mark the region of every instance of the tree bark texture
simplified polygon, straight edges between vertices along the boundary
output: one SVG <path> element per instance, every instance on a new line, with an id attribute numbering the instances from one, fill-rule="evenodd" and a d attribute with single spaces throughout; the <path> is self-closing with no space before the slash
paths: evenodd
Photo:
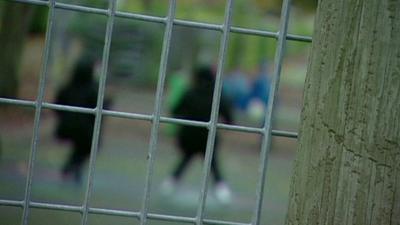
<path id="1" fill-rule="evenodd" d="M 400 0 L 320 0 L 318 6 L 312 48 L 304 92 L 304 105 L 302 110 L 299 143 L 291 186 L 289 207 L 285 225 L 349 225 L 400 225 Z"/>
<path id="2" fill-rule="evenodd" d="M 21 56 L 22 54 L 24 41 L 28 31 L 33 14 L 34 8 L 28 4 L 21 4 L 10 2 L 3 2 L 3 14 L 1 19 L 0 36 L 0 43 L 1 47 L 0 54 L 0 97 L 16 97 L 18 93 L 18 74 Z"/>

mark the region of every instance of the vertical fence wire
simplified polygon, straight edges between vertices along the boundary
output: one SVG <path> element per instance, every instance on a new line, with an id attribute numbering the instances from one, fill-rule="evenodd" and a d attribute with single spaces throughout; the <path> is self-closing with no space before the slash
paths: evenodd
<path id="1" fill-rule="evenodd" d="M 164 33 L 162 50 L 160 64 L 155 103 L 153 115 L 151 132 L 150 139 L 149 149 L 147 157 L 148 162 L 145 183 L 142 205 L 140 219 L 140 225 L 145 225 L 147 222 L 147 215 L 149 208 L 149 203 L 154 166 L 155 158 L 157 147 L 159 129 L 162 105 L 162 99 L 166 75 L 167 66 L 172 33 L 173 27 L 173 23 L 175 15 L 176 4 L 176 0 L 169 0 L 169 7 L 165 29 Z"/>
<path id="2" fill-rule="evenodd" d="M 44 100 L 45 92 L 45 88 L 46 78 L 48 74 L 48 63 L 50 55 L 50 49 L 52 38 L 52 33 L 54 22 L 55 0 L 51 0 L 48 2 L 49 12 L 48 10 L 47 27 L 45 41 L 45 45 L 44 52 L 42 57 L 43 61 L 41 68 L 37 98 L 35 104 L 36 109 L 35 111 L 33 133 L 32 137 L 31 148 L 29 157 L 26 183 L 24 200 L 22 217 L 21 222 L 22 225 L 27 225 L 30 211 L 29 206 L 31 200 L 32 184 L 34 169 L 35 162 L 38 146 L 39 140 L 40 124 L 42 109 L 42 105 Z"/>
<path id="3" fill-rule="evenodd" d="M 199 225 L 203 224 L 204 210 L 206 202 L 208 182 L 209 178 L 211 163 L 213 155 L 214 150 L 215 140 L 217 130 L 217 126 L 219 111 L 220 100 L 222 89 L 222 78 L 228 45 L 233 7 L 233 0 L 228 0 L 226 4 L 224 21 L 223 28 L 223 33 L 221 38 L 220 47 L 218 58 L 218 65 L 214 89 L 211 111 L 206 151 L 205 158 L 203 165 L 203 173 L 202 178 L 201 189 L 199 199 L 199 205 L 197 211 L 197 217 L 196 224 Z"/>
<path id="4" fill-rule="evenodd" d="M 81 225 L 86 225 L 87 224 L 89 209 L 89 203 L 91 195 L 93 188 L 93 184 L 96 160 L 98 149 L 102 117 L 103 105 L 105 92 L 105 88 L 108 69 L 109 56 L 112 37 L 113 28 L 114 24 L 114 19 L 116 7 L 116 0 L 109 0 L 107 25 L 106 30 L 105 39 L 102 58 L 102 65 L 101 74 L 99 82 L 96 111 L 95 118 L 91 149 L 90 157 L 89 162 L 89 169 L 85 196 L 82 208 L 82 216 Z"/>
<path id="5" fill-rule="evenodd" d="M 269 97 L 270 101 L 268 103 L 265 122 L 264 127 L 263 137 L 260 156 L 259 177 L 256 192 L 256 204 L 255 206 L 252 224 L 259 225 L 260 223 L 263 200 L 264 188 L 269 156 L 269 154 L 271 147 L 271 142 L 272 134 L 271 136 L 272 126 L 272 115 L 276 94 L 278 89 L 282 66 L 284 51 L 285 51 L 287 31 L 289 18 L 290 0 L 284 0 L 283 2 L 280 23 L 279 33 L 277 43 L 274 65 L 274 69 Z"/>

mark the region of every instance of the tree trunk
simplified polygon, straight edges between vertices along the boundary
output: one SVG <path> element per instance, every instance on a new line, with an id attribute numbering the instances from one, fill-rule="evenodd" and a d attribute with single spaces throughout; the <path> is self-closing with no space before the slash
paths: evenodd
<path id="1" fill-rule="evenodd" d="M 298 150 L 292 180 L 289 206 L 286 225 L 344 225 L 348 224 L 373 225 L 400 224 L 400 0 L 320 0 L 317 12 L 312 51 L 306 79 Z"/>
<path id="2" fill-rule="evenodd" d="M 19 66 L 23 48 L 24 41 L 27 34 L 33 13 L 33 7 L 28 4 L 20 4 L 9 2 L 3 2 L 3 15 L 1 19 L 0 40 L 1 49 L 0 54 L 0 97 L 8 97 L 15 98 L 18 93 L 18 76 Z"/>

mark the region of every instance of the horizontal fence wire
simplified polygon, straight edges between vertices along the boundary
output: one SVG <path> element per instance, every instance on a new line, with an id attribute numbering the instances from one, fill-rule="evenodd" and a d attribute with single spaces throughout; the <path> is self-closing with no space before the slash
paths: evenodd
<path id="1" fill-rule="evenodd" d="M 35 108 L 35 116 L 33 133 L 24 200 L 20 201 L 0 199 L 0 206 L 18 207 L 23 208 L 22 225 L 28 224 L 29 214 L 29 208 L 35 208 L 82 213 L 82 225 L 87 224 L 88 213 L 115 216 L 130 217 L 138 219 L 141 225 L 145 225 L 147 219 L 154 220 L 187 223 L 191 224 L 240 225 L 260 224 L 262 201 L 271 136 L 277 136 L 289 138 L 298 138 L 297 132 L 278 130 L 272 130 L 271 122 L 272 116 L 273 100 L 278 88 L 286 40 L 302 42 L 311 42 L 312 38 L 308 36 L 296 35 L 287 33 L 287 25 L 289 17 L 290 0 L 284 0 L 282 9 L 281 24 L 278 32 L 230 26 L 233 0 L 227 0 L 225 15 L 225 21 L 223 25 L 177 19 L 175 17 L 176 0 L 170 0 L 168 15 L 164 17 L 160 17 L 120 11 L 116 11 L 116 0 L 109 0 L 109 8 L 105 9 L 62 3 L 51 0 L 46 1 L 36 0 L 9 0 L 16 2 L 49 7 L 50 11 L 48 18 L 45 47 L 38 91 L 37 101 L 4 98 L 0 98 L 0 104 L 4 104 Z M 103 15 L 108 17 L 102 63 L 102 73 L 99 84 L 99 93 L 97 105 L 94 109 L 50 103 L 44 101 L 45 82 L 47 74 L 47 67 L 55 9 L 59 9 Z M 39 139 L 38 132 L 40 125 L 40 116 L 43 109 L 47 109 L 80 113 L 92 114 L 96 117 L 89 168 L 88 182 L 84 201 L 82 205 L 76 205 L 45 203 L 31 201 L 30 197 L 35 156 Z M 112 36 L 112 29 L 115 17 L 165 24 L 163 45 L 154 111 L 153 115 L 124 112 L 103 109 L 104 92 L 110 47 Z M 141 211 L 132 211 L 90 207 L 89 201 L 93 187 L 93 178 L 102 116 L 148 121 L 152 123 L 149 152 L 149 161 L 147 169 L 145 191 Z M 207 122 L 195 121 L 161 116 L 161 104 L 172 31 L 172 26 L 182 26 L 201 29 L 220 31 L 223 35 L 221 41 L 216 86 L 213 99 L 211 121 Z M 196 217 L 187 217 L 149 213 L 148 202 L 150 195 L 152 173 L 160 123 L 165 123 L 203 127 L 210 129 L 205 159 L 199 205 Z M 217 119 L 218 115 L 219 100 L 221 92 L 221 80 L 229 33 L 234 33 L 272 38 L 278 41 L 275 59 L 275 68 L 270 96 L 266 118 L 266 122 L 263 128 L 259 128 L 218 123 Z M 259 178 L 256 193 L 256 205 L 254 211 L 252 223 L 242 223 L 218 220 L 212 220 L 203 218 L 206 197 L 213 143 L 217 129 L 221 129 L 242 132 L 262 134 L 263 138 L 260 161 Z"/>
<path id="2" fill-rule="evenodd" d="M 152 121 L 154 115 L 146 114 L 141 114 L 128 112 L 124 112 L 111 110 L 107 110 L 103 109 L 101 114 L 108 116 L 116 118 L 133 119 L 135 120 Z M 74 112 L 79 113 L 91 114 L 95 114 L 95 109 L 91 109 L 89 108 L 72 106 L 55 104 L 53 103 L 43 102 L 42 107 L 45 109 Z M 180 119 L 160 116 L 160 122 L 170 124 L 184 125 L 188 125 L 198 127 L 208 127 L 210 123 L 206 122 L 184 119 Z M 217 123 L 217 126 L 219 129 L 235 131 L 249 133 L 254 133 L 263 134 L 263 128 L 260 128 L 245 126 L 234 125 L 221 123 Z M 6 104 L 10 105 L 26 107 L 30 107 L 34 108 L 36 104 L 34 101 L 14 99 L 0 98 L 0 104 Z M 298 136 L 297 132 L 281 130 L 272 130 L 272 135 L 280 137 L 294 138 L 295 140 Z"/>
<path id="3" fill-rule="evenodd" d="M 70 212 L 83 213 L 83 206 L 73 205 L 59 204 L 38 202 L 30 201 L 28 206 L 31 208 Z M 103 215 L 115 216 L 120 217 L 127 217 L 134 218 L 140 220 L 141 216 L 141 212 L 137 211 L 132 211 L 116 209 L 109 209 L 103 208 L 89 207 L 88 212 L 92 214 Z M 153 213 L 147 213 L 147 218 L 153 220 L 159 221 L 178 222 L 194 224 L 197 218 L 192 217 L 178 216 L 161 214 Z M 203 224 L 218 225 L 251 225 L 248 223 L 243 223 L 227 221 L 219 220 L 207 219 L 203 219 Z M 16 207 L 20 207 L 22 208 L 26 201 L 6 200 L 0 200 L 0 205 L 5 206 Z"/>

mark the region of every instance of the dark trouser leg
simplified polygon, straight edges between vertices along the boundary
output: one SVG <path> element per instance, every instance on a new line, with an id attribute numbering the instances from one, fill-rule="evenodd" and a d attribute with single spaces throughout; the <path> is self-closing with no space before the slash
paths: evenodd
<path id="1" fill-rule="evenodd" d="M 68 158 L 65 162 L 63 168 L 63 172 L 65 175 L 73 171 L 77 161 L 78 161 L 79 156 L 79 152 L 74 148 L 73 148 L 71 153 L 70 154 Z"/>
<path id="2" fill-rule="evenodd" d="M 216 148 L 214 151 L 213 157 L 211 163 L 211 171 L 213 175 L 215 183 L 217 183 L 223 181 L 223 179 L 220 171 L 218 162 Z"/>
<path id="3" fill-rule="evenodd" d="M 187 167 L 189 164 L 189 163 L 193 157 L 193 154 L 189 153 L 183 153 L 185 154 L 181 157 L 181 161 L 178 164 L 176 168 L 174 169 L 173 173 L 173 177 L 175 180 L 179 180 L 181 177 L 184 171 Z"/>
<path id="4" fill-rule="evenodd" d="M 90 154 L 91 143 L 89 142 L 92 140 L 86 140 L 79 142 L 75 142 L 73 148 L 72 152 L 65 165 L 63 168 L 63 174 L 66 175 L 71 172 L 74 173 L 75 178 L 78 182 L 81 179 L 82 167 L 85 162 L 88 158 Z"/>

